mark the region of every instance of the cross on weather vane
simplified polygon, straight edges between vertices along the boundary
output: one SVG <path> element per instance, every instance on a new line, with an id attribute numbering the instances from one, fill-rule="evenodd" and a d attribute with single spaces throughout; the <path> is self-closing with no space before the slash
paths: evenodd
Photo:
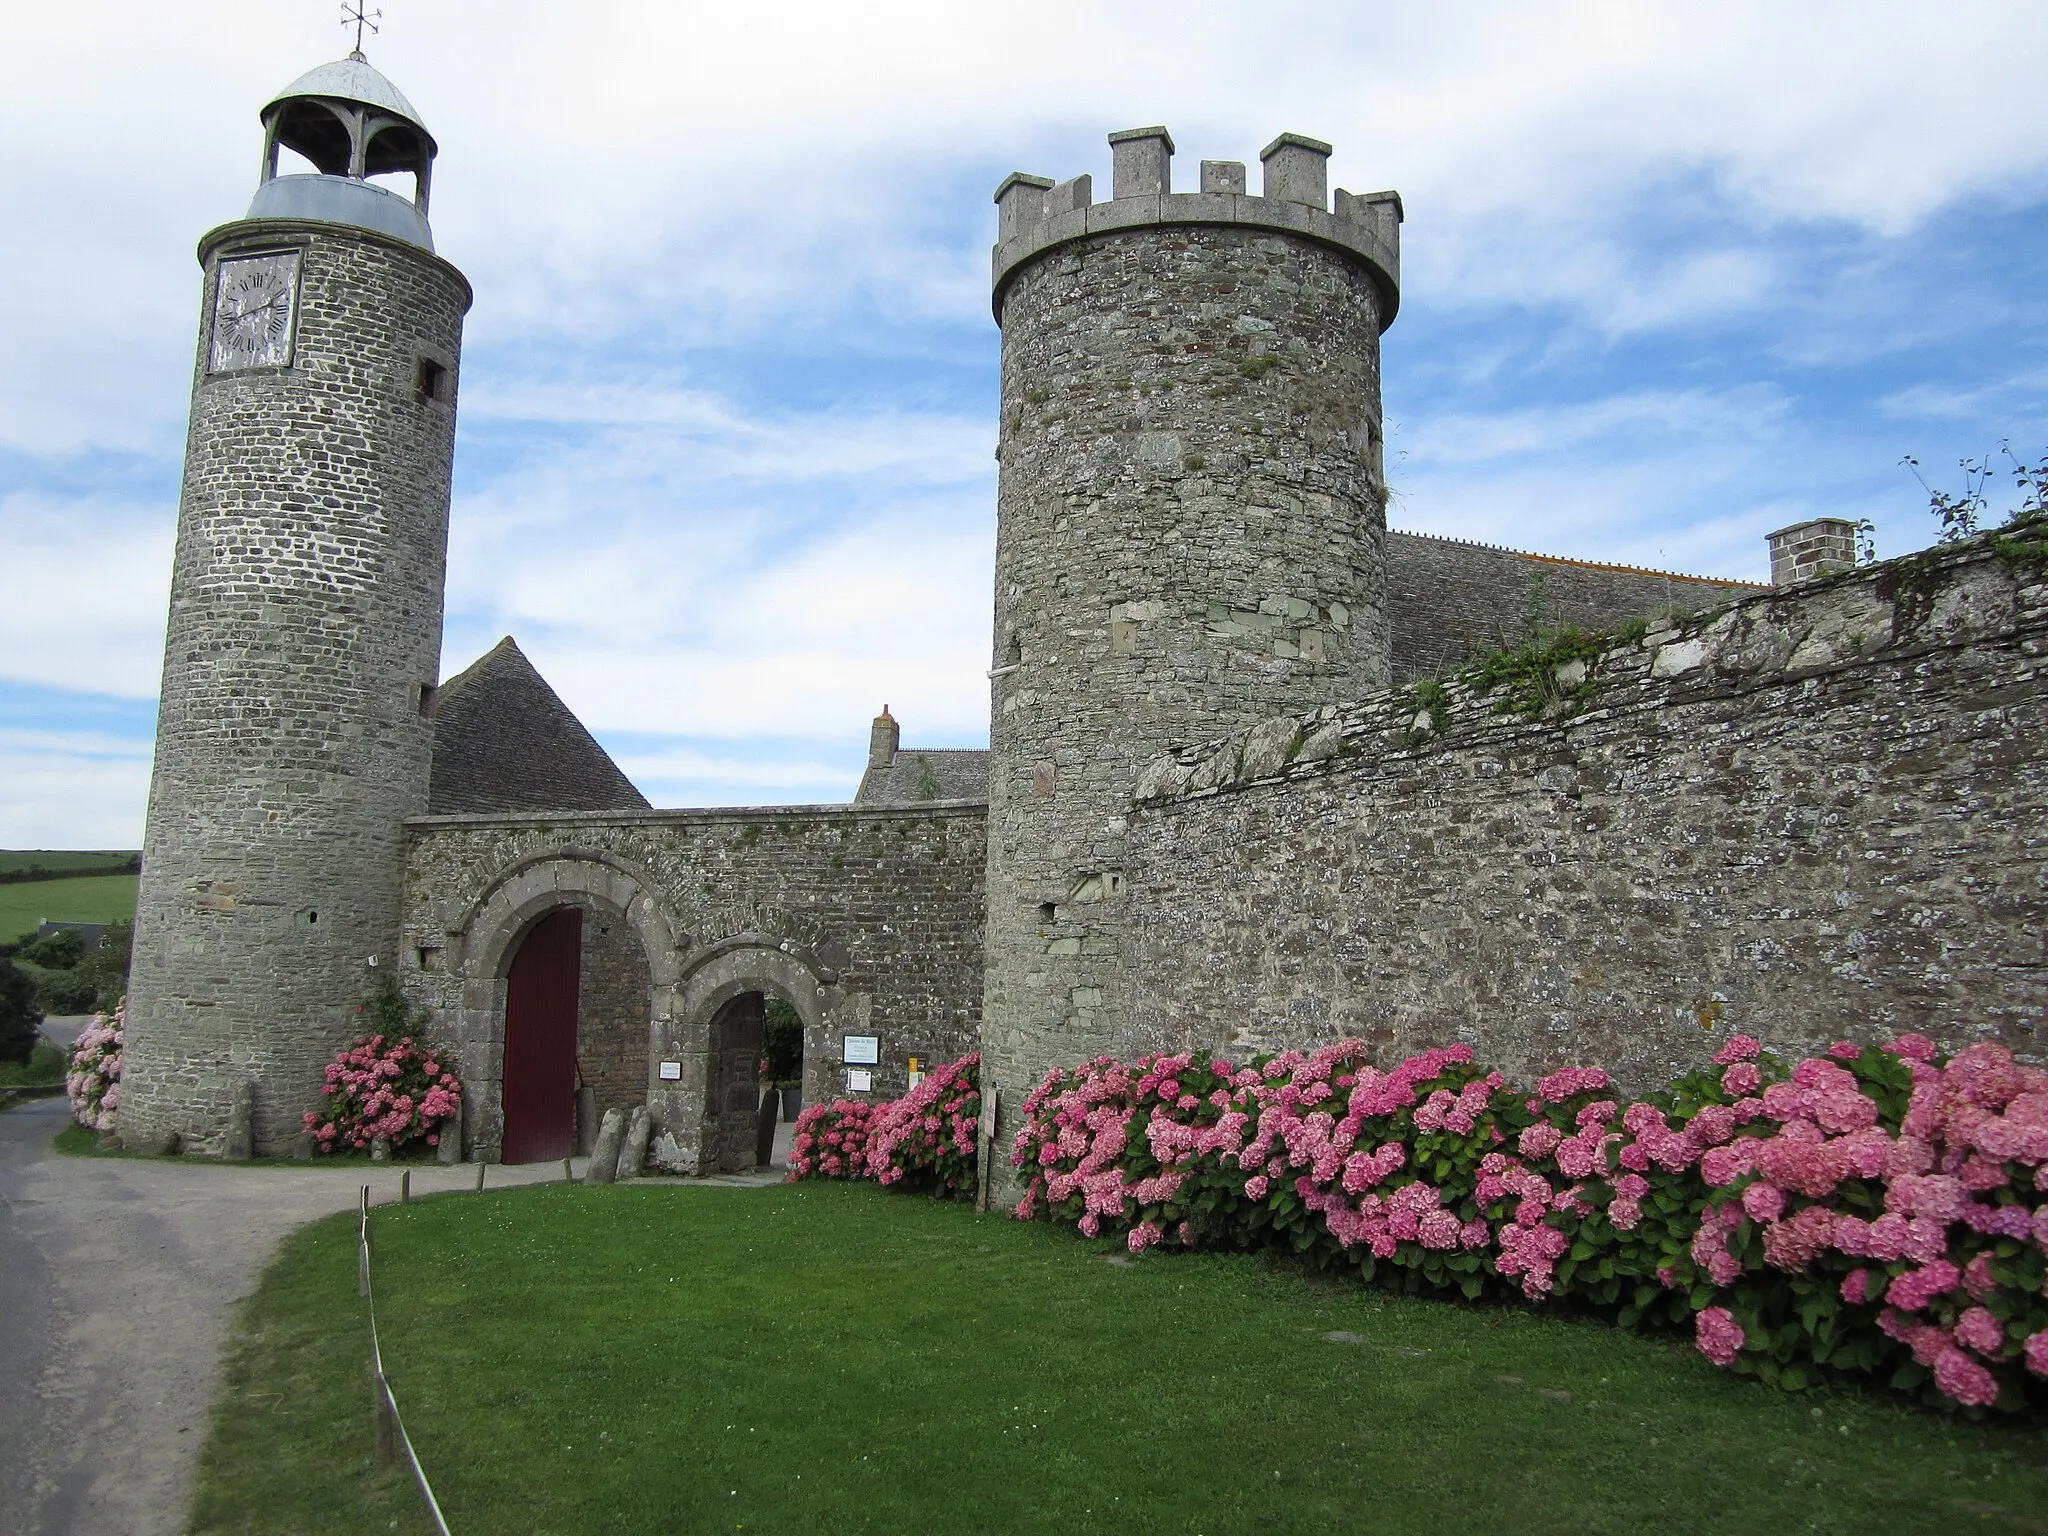
<path id="1" fill-rule="evenodd" d="M 343 0 L 341 25 L 345 26 L 354 25 L 356 32 L 352 57 L 362 58 L 363 32 L 366 26 L 373 35 L 379 32 L 378 22 L 381 18 L 381 10 L 366 10 L 364 0 Z"/>

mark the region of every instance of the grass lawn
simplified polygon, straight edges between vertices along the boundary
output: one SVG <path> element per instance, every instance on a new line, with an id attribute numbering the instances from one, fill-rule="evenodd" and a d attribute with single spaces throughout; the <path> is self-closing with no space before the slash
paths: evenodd
<path id="1" fill-rule="evenodd" d="M 66 1055 L 62 1049 L 46 1040 L 37 1040 L 28 1063 L 0 1062 L 0 1088 L 32 1087 L 63 1083 L 65 1079 Z"/>
<path id="2" fill-rule="evenodd" d="M 133 919 L 139 877 L 133 874 L 93 876 L 0 886 L 0 939 L 11 940 L 33 931 L 41 921 L 75 921 L 100 923 Z"/>
<path id="3" fill-rule="evenodd" d="M 1873 1394 L 1780 1394 L 1714 1370 L 1684 1342 L 1521 1310 L 1465 1307 L 1318 1281 L 1250 1256 L 1156 1256 L 1114 1265 L 1115 1248 L 1061 1230 L 858 1186 L 812 1184 L 752 1190 L 643 1186 L 544 1186 L 378 1209 L 372 1221 L 384 1357 L 408 1425 L 455 1531 L 1070 1532 L 1833 1531 L 2048 1528 L 2048 1437 L 2040 1424 L 1970 1423 Z M 202 1461 L 193 1531 L 423 1530 L 410 1484 L 372 1463 L 364 1325 L 349 1215 L 295 1232 L 243 1310 Z"/>

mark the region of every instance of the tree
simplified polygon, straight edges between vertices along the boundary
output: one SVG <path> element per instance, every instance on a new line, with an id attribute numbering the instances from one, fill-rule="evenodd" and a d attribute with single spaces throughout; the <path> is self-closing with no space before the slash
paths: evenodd
<path id="1" fill-rule="evenodd" d="M 97 948 L 80 961 L 73 974 L 93 990 L 93 1001 L 86 1005 L 99 1012 L 111 1014 L 126 994 L 133 935 L 132 922 L 116 922 L 107 927 Z"/>
<path id="2" fill-rule="evenodd" d="M 769 996 L 764 999 L 765 1026 L 764 1037 L 764 1053 L 770 1064 L 769 1073 L 771 1080 L 780 1082 L 799 1078 L 802 1068 L 804 1044 L 802 1019 L 795 1008 L 780 998 Z"/>
<path id="3" fill-rule="evenodd" d="M 30 977 L 9 960 L 0 959 L 0 1061 L 26 1065 L 31 1059 L 40 1031 L 42 1012 L 35 1002 L 35 986 Z"/>
<path id="4" fill-rule="evenodd" d="M 71 970 L 79 964 L 84 955 L 84 947 L 81 935 L 74 929 L 62 928 L 28 945 L 19 951 L 20 958 L 46 970 Z"/>

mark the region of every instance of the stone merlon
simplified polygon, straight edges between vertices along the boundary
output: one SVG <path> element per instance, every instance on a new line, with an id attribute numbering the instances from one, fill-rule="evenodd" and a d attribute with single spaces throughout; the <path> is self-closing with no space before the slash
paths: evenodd
<path id="1" fill-rule="evenodd" d="M 1093 202 L 1091 178 L 1084 175 L 1057 184 L 1045 177 L 1016 171 L 997 188 L 998 237 L 992 253 L 993 305 L 998 318 L 1009 279 L 1021 266 L 1047 252 L 1089 237 L 1135 227 L 1179 224 L 1244 226 L 1292 233 L 1344 252 L 1368 269 L 1382 293 L 1383 323 L 1391 323 L 1399 300 L 1399 232 L 1404 213 L 1398 192 L 1357 194 L 1338 188 L 1332 205 L 1326 169 L 1331 145 L 1297 133 L 1282 133 L 1260 153 L 1264 174 L 1261 196 L 1247 195 L 1244 164 L 1231 161 L 1202 161 L 1199 192 L 1172 191 L 1173 139 L 1162 125 L 1110 133 L 1113 196 L 1107 203 Z"/>

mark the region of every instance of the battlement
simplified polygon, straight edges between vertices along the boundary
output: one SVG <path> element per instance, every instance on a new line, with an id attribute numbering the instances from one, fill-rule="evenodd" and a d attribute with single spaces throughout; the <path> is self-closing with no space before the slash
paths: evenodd
<path id="1" fill-rule="evenodd" d="M 1092 236 L 1146 226 L 1225 225 L 1278 231 L 1308 238 L 1355 259 L 1370 272 L 1383 295 L 1383 323 L 1391 323 L 1399 302 L 1399 232 L 1404 210 L 1397 191 L 1356 194 L 1339 188 L 1331 199 L 1326 168 L 1332 146 L 1300 134 L 1282 133 L 1261 152 L 1262 195 L 1249 196 L 1244 162 L 1202 160 L 1199 192 L 1173 192 L 1171 166 L 1175 145 L 1166 127 L 1150 126 L 1111 133 L 1112 195 L 1108 202 L 1094 202 L 1092 176 L 1083 174 L 1062 182 L 1022 172 L 1011 173 L 996 190 L 998 237 L 992 252 L 992 302 L 999 322 L 1007 282 L 1018 269 L 1047 252 Z"/>

